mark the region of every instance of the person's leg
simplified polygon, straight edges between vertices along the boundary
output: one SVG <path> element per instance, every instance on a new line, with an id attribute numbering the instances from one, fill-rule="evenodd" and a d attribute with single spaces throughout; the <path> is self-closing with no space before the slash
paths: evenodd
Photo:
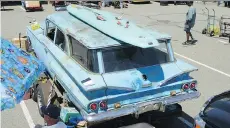
<path id="1" fill-rule="evenodd" d="M 188 43 L 189 40 L 190 32 L 186 32 L 186 40 Z"/>
<path id="2" fill-rule="evenodd" d="M 185 30 L 186 34 L 186 41 L 181 44 L 186 45 L 189 41 L 189 34 L 190 36 L 189 32 Z"/>
<path id="3" fill-rule="evenodd" d="M 190 30 L 188 33 L 192 40 L 194 40 L 193 36 Z"/>
<path id="4" fill-rule="evenodd" d="M 123 2 L 124 1 L 120 0 L 120 8 L 123 8 Z"/>
<path id="5" fill-rule="evenodd" d="M 217 4 L 218 7 L 221 3 L 221 1 L 218 1 Z"/>
<path id="6" fill-rule="evenodd" d="M 188 26 L 189 25 L 185 24 L 184 30 L 186 33 L 186 41 L 181 44 L 187 44 L 187 43 L 189 39 L 189 32 L 188 34 L 189 30 Z"/>

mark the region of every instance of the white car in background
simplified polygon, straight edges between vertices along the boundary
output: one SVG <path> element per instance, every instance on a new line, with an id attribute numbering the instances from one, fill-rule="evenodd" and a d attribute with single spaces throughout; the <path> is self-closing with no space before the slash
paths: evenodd
<path id="1" fill-rule="evenodd" d="M 27 11 L 41 10 L 42 12 L 43 8 L 41 2 L 42 1 L 21 1 L 22 5 L 23 8 Z"/>

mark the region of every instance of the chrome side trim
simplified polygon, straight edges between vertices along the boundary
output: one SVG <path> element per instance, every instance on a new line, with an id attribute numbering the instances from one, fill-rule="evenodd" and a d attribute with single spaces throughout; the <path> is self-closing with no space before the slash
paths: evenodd
<path id="1" fill-rule="evenodd" d="M 104 121 L 113 119 L 119 117 L 133 114 L 138 117 L 138 115 L 149 111 L 156 110 L 164 111 L 164 109 L 159 109 L 159 107 L 156 107 L 156 104 L 158 104 L 162 107 L 161 108 L 167 105 L 173 104 L 187 100 L 197 98 L 200 96 L 200 93 L 197 91 L 193 92 L 184 94 L 180 94 L 176 96 L 169 97 L 156 99 L 154 100 L 140 103 L 132 104 L 125 106 L 119 109 L 108 110 L 107 112 L 103 112 L 98 114 L 84 115 L 83 114 L 84 119 L 88 122 L 89 125 L 96 124 Z"/>
<path id="2" fill-rule="evenodd" d="M 199 70 L 197 69 L 194 69 L 190 70 L 184 71 L 180 73 L 174 75 L 169 78 L 168 78 L 160 83 L 158 86 L 160 87 L 161 86 L 168 82 L 170 80 L 174 78 L 183 74 L 188 73 Z"/>

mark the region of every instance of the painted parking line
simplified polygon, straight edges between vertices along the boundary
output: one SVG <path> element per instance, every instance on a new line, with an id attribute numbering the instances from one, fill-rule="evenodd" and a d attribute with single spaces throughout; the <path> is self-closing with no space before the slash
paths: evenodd
<path id="1" fill-rule="evenodd" d="M 30 128 L 34 128 L 35 126 L 35 125 L 29 112 L 28 108 L 26 106 L 25 102 L 23 101 L 19 103 L 21 104 L 20 105 L 23 111 L 25 117 L 27 121 Z"/>
<path id="2" fill-rule="evenodd" d="M 22 6 L 18 7 L 20 8 L 24 11 L 26 11 Z"/>
<path id="3" fill-rule="evenodd" d="M 230 43 L 227 42 L 222 40 L 217 40 L 220 42 L 226 44 L 230 44 Z"/>
<path id="4" fill-rule="evenodd" d="M 212 67 L 202 63 L 194 60 L 185 56 L 182 55 L 175 52 L 174 53 L 174 54 L 188 60 L 202 66 L 214 71 L 219 73 L 223 75 L 228 77 L 229 78 L 230 78 L 230 74 L 224 72 L 220 70 L 216 69 Z"/>

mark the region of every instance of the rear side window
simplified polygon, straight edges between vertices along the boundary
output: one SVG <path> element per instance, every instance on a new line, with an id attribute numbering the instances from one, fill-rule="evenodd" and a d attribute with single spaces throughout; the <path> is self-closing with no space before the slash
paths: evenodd
<path id="1" fill-rule="evenodd" d="M 55 27 L 56 29 L 55 23 L 54 25 L 51 21 L 47 20 L 46 22 L 47 28 L 46 27 L 47 31 L 47 36 L 50 40 L 54 41 L 55 31 Z"/>
<path id="2" fill-rule="evenodd" d="M 72 58 L 82 65 L 82 66 L 91 71 L 97 73 L 99 72 L 97 56 L 96 51 L 88 49 L 84 46 L 78 41 L 72 37 L 70 36 L 69 35 L 70 44 L 71 54 Z"/>
<path id="3" fill-rule="evenodd" d="M 67 51 L 65 49 L 66 43 L 64 34 L 62 32 L 62 30 L 61 32 L 58 28 L 56 34 L 55 45 L 56 45 L 61 49 L 64 51 Z"/>

